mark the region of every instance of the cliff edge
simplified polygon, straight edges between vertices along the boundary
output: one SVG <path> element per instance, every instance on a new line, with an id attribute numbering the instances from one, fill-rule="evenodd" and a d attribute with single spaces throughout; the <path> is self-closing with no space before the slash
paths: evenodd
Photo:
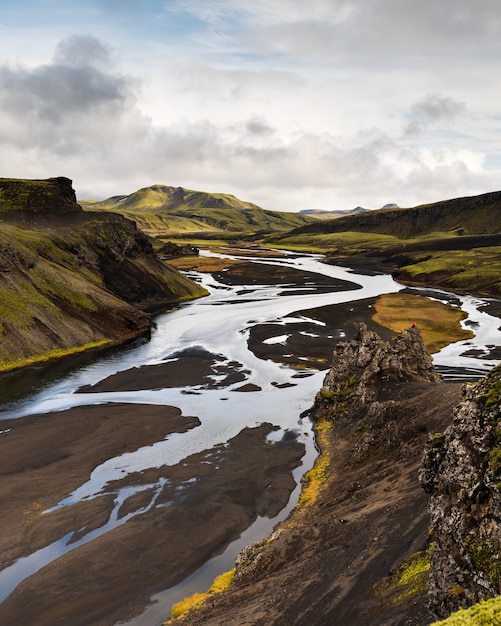
<path id="1" fill-rule="evenodd" d="M 160 309 L 177 302 L 207 294 L 204 289 L 158 259 L 149 238 L 137 228 L 135 223 L 119 215 L 110 213 L 86 212 L 77 204 L 71 181 L 63 177 L 32 181 L 0 179 L 0 372 L 75 351 L 126 340 L 148 331 L 152 324 L 151 311 Z"/>
<path id="2" fill-rule="evenodd" d="M 301 499 L 289 518 L 277 525 L 269 537 L 244 549 L 238 557 L 233 582 L 228 591 L 211 595 L 202 607 L 172 624 L 263 626 L 301 625 L 384 626 L 422 625 L 434 621 L 426 600 L 426 565 L 411 577 L 414 562 L 427 563 L 429 520 L 426 495 L 419 484 L 418 475 L 424 447 L 430 433 L 442 430 L 449 424 L 452 408 L 461 398 L 461 384 L 444 384 L 435 373 L 418 328 L 408 329 L 388 344 L 362 324 L 355 340 L 338 343 L 334 350 L 332 365 L 316 398 L 312 411 L 320 454 L 313 469 L 304 476 Z"/>
<path id="3" fill-rule="evenodd" d="M 456 407 L 452 424 L 442 433 L 435 434 L 426 447 L 420 479 L 424 489 L 430 496 L 430 510 L 434 547 L 431 558 L 429 600 L 431 608 L 436 615 L 443 617 L 460 608 L 465 608 L 501 593 L 501 366 L 497 366 L 480 382 L 466 386 L 462 402 Z"/>

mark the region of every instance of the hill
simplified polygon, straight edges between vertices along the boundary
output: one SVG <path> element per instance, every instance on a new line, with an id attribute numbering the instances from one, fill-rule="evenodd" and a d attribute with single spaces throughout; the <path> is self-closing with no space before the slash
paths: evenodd
<path id="1" fill-rule="evenodd" d="M 362 207 L 358 206 L 353 209 L 349 211 L 345 211 L 341 210 L 337 211 L 333 210 L 332 211 L 326 210 L 306 209 L 299 212 L 300 214 L 314 217 L 320 220 L 325 220 L 334 219 L 351 215 L 359 214 L 369 211 Z"/>
<path id="2" fill-rule="evenodd" d="M 276 247 L 303 249 L 326 253 L 332 262 L 340 262 L 343 258 L 360 256 L 379 259 L 392 266 L 396 277 L 403 282 L 436 285 L 455 290 L 497 295 L 501 294 L 501 248 L 501 192 L 494 192 L 476 196 L 453 199 L 411 208 L 394 208 L 377 210 L 327 221 L 319 221 L 267 239 L 268 243 Z"/>
<path id="3" fill-rule="evenodd" d="M 210 193 L 157 184 L 124 196 L 115 196 L 99 202 L 84 200 L 82 204 L 86 210 L 100 210 L 117 212 L 136 221 L 143 230 L 153 235 L 181 236 L 192 235 L 207 236 L 211 234 L 223 238 L 227 235 L 232 237 L 245 236 L 266 232 L 287 231 L 317 221 L 313 218 L 295 213 L 266 210 L 254 204 L 243 201 L 229 194 Z"/>
<path id="4" fill-rule="evenodd" d="M 132 222 L 117 214 L 103 213 L 87 213 L 77 204 L 71 181 L 65 178 L 52 178 L 42 182 L 0 178 L 0 370 L 7 370 L 36 361 L 97 346 L 119 342 L 149 331 L 152 321 L 148 311 L 164 307 L 172 303 L 202 295 L 206 292 L 195 283 L 161 262 L 155 254 L 149 238 Z"/>

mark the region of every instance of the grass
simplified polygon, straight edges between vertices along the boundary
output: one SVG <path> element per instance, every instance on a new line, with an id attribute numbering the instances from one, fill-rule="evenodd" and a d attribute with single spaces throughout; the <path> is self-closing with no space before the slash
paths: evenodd
<path id="1" fill-rule="evenodd" d="M 59 349 L 50 351 L 44 354 L 35 356 L 6 361 L 0 361 L 0 372 L 6 372 L 21 367 L 25 367 L 46 362 L 53 359 L 58 359 L 63 357 L 77 354 L 88 350 L 106 346 L 115 343 L 111 340 L 102 340 L 95 342 L 91 342 L 84 345 L 65 349 Z"/>
<path id="2" fill-rule="evenodd" d="M 199 610 L 210 596 L 216 593 L 220 593 L 226 590 L 231 586 L 235 573 L 235 567 L 233 569 L 220 575 L 215 579 L 208 592 L 200 593 L 196 593 L 189 597 L 175 604 L 171 612 L 171 618 L 163 623 L 167 626 L 174 620 L 182 618 L 189 612 Z"/>
<path id="3" fill-rule="evenodd" d="M 497 624 L 501 624 L 501 597 L 496 597 L 482 602 L 473 606 L 468 609 L 461 609 L 444 620 L 435 622 L 430 626 L 493 626 Z"/>
<path id="4" fill-rule="evenodd" d="M 451 343 L 473 337 L 474 333 L 461 327 L 460 321 L 468 316 L 464 312 L 452 306 L 424 297 L 398 293 L 396 294 L 384 294 L 377 299 L 374 306 L 376 312 L 373 316 L 374 321 L 398 333 L 411 326 L 415 321 L 420 331 L 425 345 L 429 352 L 434 353 Z"/>
<path id="5" fill-rule="evenodd" d="M 329 433 L 333 426 L 333 422 L 329 420 L 325 419 L 315 423 L 316 438 L 319 446 L 322 452 L 316 460 L 312 469 L 305 473 L 301 480 L 302 488 L 297 507 L 297 512 L 302 512 L 316 502 L 325 485 L 330 464 L 331 450 L 331 445 Z"/>
<path id="6" fill-rule="evenodd" d="M 501 295 L 501 252 L 499 247 L 487 247 L 468 250 L 457 250 L 409 255 L 408 263 L 400 268 L 404 279 L 413 282 L 426 283 L 430 284 L 438 282 L 448 288 L 461 291 L 472 291 L 476 293 L 487 293 L 495 295 Z"/>

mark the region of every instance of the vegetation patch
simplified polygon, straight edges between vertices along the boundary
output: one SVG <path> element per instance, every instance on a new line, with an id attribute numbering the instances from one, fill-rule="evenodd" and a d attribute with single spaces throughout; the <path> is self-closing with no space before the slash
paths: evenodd
<path id="1" fill-rule="evenodd" d="M 297 512 L 302 512 L 316 502 L 320 494 L 324 488 L 328 477 L 332 447 L 330 433 L 333 427 L 333 422 L 327 419 L 323 419 L 315 423 L 316 440 L 321 452 L 317 458 L 312 469 L 305 473 L 301 480 L 302 488 L 297 507 Z"/>
<path id="2" fill-rule="evenodd" d="M 181 271 L 195 271 L 209 273 L 222 271 L 231 266 L 243 263 L 244 261 L 229 259 L 224 259 L 213 257 L 189 256 L 166 260 L 165 263 Z"/>
<path id="3" fill-rule="evenodd" d="M 501 597 L 497 597 L 492 599 L 484 601 L 467 609 L 461 609 L 444 620 L 435 622 L 430 626 L 491 626 L 501 623 Z"/>
<path id="4" fill-rule="evenodd" d="M 182 619 L 188 612 L 200 610 L 207 598 L 216 593 L 222 592 L 226 590 L 231 586 L 235 573 L 235 567 L 233 569 L 220 575 L 215 579 L 208 592 L 202 593 L 196 593 L 174 605 L 171 612 L 171 618 L 163 623 L 165 626 L 172 624 L 173 620 Z"/>
<path id="5" fill-rule="evenodd" d="M 412 282 L 432 284 L 439 284 L 460 291 L 471 291 L 495 295 L 501 294 L 501 256 L 499 247 L 488 247 L 465 250 L 452 250 L 422 254 L 408 255 L 407 264 L 400 268 L 401 275 L 397 275 L 397 279 Z"/>
<path id="6" fill-rule="evenodd" d="M 434 546 L 432 543 L 427 550 L 415 553 L 400 566 L 396 573 L 377 584 L 374 588 L 376 595 L 383 598 L 388 604 L 397 604 L 406 600 L 411 596 L 418 594 L 425 593 L 428 588 L 428 580 L 430 565 L 430 556 Z"/>
<path id="7" fill-rule="evenodd" d="M 46 362 L 50 360 L 77 354 L 88 350 L 103 347 L 115 343 L 111 340 L 105 340 L 90 343 L 80 346 L 64 349 L 53 350 L 41 355 L 36 355 L 31 357 L 21 358 L 13 360 L 0 360 L 0 372 L 6 372 L 21 367 L 25 367 Z"/>
<path id="8" fill-rule="evenodd" d="M 399 333 L 408 328 L 415 322 L 420 330 L 425 345 L 429 352 L 434 353 L 451 343 L 474 337 L 474 332 L 461 328 L 460 321 L 467 317 L 466 313 L 450 305 L 419 296 L 399 293 L 395 294 L 384 294 L 377 299 L 374 306 L 376 312 L 372 319 L 381 325 Z"/>

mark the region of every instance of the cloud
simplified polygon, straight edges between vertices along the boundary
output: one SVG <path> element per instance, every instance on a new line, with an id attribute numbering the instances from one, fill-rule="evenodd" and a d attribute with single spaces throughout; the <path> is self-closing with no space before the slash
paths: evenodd
<path id="1" fill-rule="evenodd" d="M 16 141 L 9 125 L 25 129 L 17 135 L 19 143 L 24 144 L 28 141 L 46 143 L 48 148 L 69 130 L 69 122 L 83 124 L 97 115 L 109 118 L 121 113 L 132 96 L 132 81 L 113 71 L 110 51 L 105 44 L 91 36 L 76 35 L 62 41 L 58 46 L 52 62 L 30 68 L 10 65 L 0 65 L 0 140 Z M 75 128 L 77 134 L 83 130 Z"/>
<path id="2" fill-rule="evenodd" d="M 449 124 L 454 121 L 457 116 L 465 110 L 465 104 L 439 93 L 427 93 L 424 98 L 412 105 L 408 122 L 404 131 L 404 136 L 415 136 L 420 134 L 430 127 L 436 124 L 443 123 Z"/>

